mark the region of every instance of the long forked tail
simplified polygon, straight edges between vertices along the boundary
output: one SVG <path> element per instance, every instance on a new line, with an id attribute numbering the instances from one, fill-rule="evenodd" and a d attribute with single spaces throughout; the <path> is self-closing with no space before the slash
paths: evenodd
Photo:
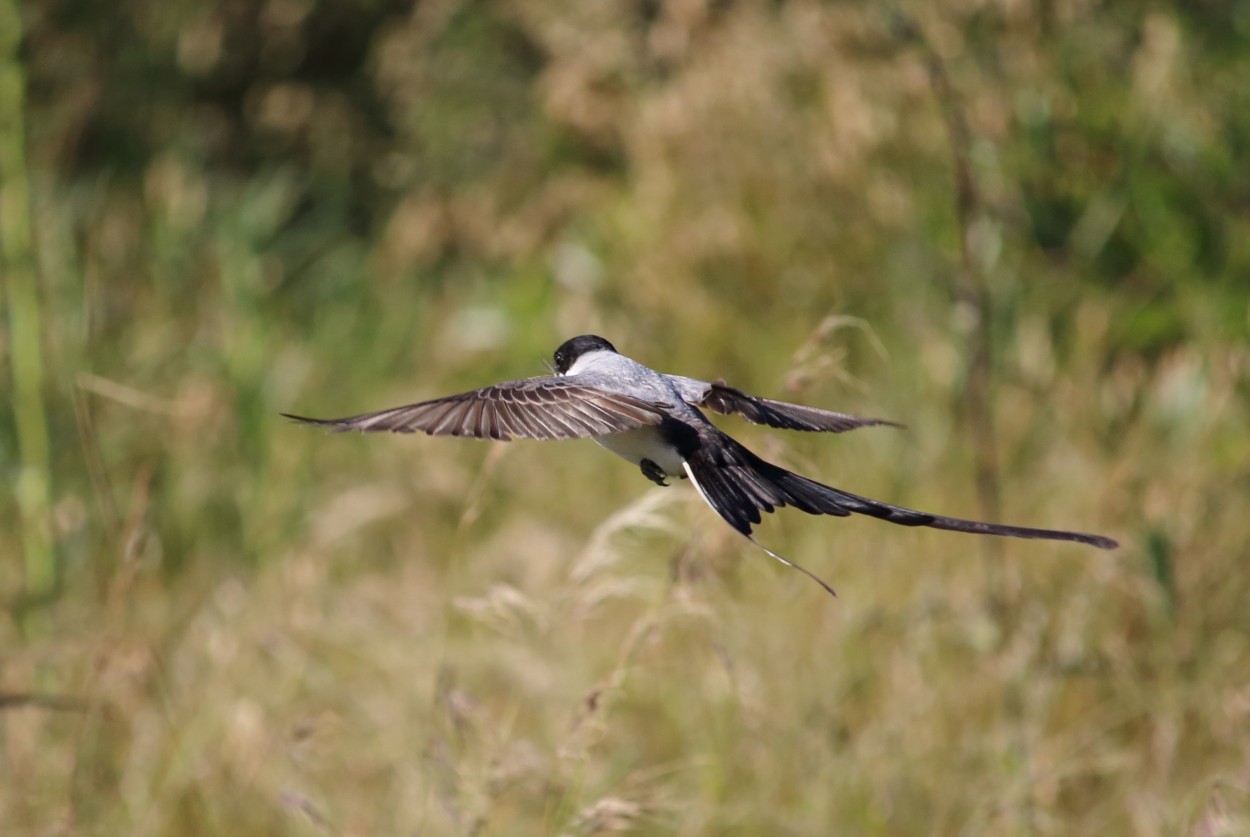
<path id="1" fill-rule="evenodd" d="M 832 594 L 832 588 L 812 573 L 762 546 L 751 537 L 752 527 L 761 521 L 763 513 L 770 513 L 779 507 L 790 506 L 813 515 L 848 516 L 853 513 L 867 515 L 900 525 L 925 527 L 966 533 L 1075 542 L 1105 549 L 1118 547 L 1117 541 L 1103 536 L 1077 532 L 1016 526 L 948 517 L 892 505 L 843 491 L 801 476 L 765 461 L 722 433 L 718 445 L 704 445 L 690 455 L 683 464 L 685 471 L 703 499 L 730 525 L 778 561 L 804 572 Z"/>
<path id="2" fill-rule="evenodd" d="M 919 526 L 949 531 L 1020 538 L 1075 542 L 1103 549 L 1118 548 L 1118 542 L 1105 536 L 1080 532 L 1009 525 L 949 517 L 910 509 L 874 500 L 827 486 L 770 465 L 783 473 L 779 480 L 780 487 L 799 496 L 804 494 L 815 495 L 811 510 L 797 503 L 796 507 L 813 514 L 834 514 L 843 515 L 848 512 L 872 516 L 898 525 Z"/>

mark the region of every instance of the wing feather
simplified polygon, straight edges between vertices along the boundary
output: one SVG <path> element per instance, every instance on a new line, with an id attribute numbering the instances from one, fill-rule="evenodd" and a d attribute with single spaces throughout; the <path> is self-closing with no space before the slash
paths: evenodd
<path id="1" fill-rule="evenodd" d="M 446 435 L 505 440 L 524 438 L 547 440 L 581 438 L 622 432 L 660 423 L 663 418 L 660 405 L 561 378 L 540 377 L 502 383 L 472 391 L 375 412 L 338 419 L 318 419 L 282 414 L 294 420 L 327 427 L 336 432 L 350 431 L 411 433 L 420 431 L 432 435 Z"/>
<path id="2" fill-rule="evenodd" d="M 728 385 L 722 380 L 708 382 L 677 376 L 669 376 L 683 398 L 693 406 L 703 407 L 723 415 L 737 415 L 753 423 L 784 429 L 812 432 L 842 432 L 868 426 L 902 426 L 895 422 L 881 419 L 859 417 L 812 407 L 752 396 Z"/>

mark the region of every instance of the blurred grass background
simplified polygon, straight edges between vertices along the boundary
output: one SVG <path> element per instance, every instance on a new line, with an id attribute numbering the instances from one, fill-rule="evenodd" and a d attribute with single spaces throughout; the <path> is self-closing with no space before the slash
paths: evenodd
<path id="1" fill-rule="evenodd" d="M 7 834 L 1193 834 L 1250 834 L 1250 84 L 1250 8 L 1243 3 L 915 2 L 892 7 L 811 2 L 260 2 L 0 2 L 0 249 L 3 277 L 0 544 L 0 830 Z M 280 421 L 278 411 L 344 415 L 535 373 L 562 339 L 589 331 L 663 370 L 726 379 L 750 391 L 908 423 L 908 429 L 814 439 L 725 424 L 760 453 L 852 491 L 939 512 L 1109 533 L 1124 545 L 1109 555 L 1067 545 L 998 541 L 783 513 L 760 527 L 760 539 L 832 581 L 840 600 L 742 544 L 686 487 L 661 490 L 589 443 L 488 445 L 443 439 L 324 436 Z"/>

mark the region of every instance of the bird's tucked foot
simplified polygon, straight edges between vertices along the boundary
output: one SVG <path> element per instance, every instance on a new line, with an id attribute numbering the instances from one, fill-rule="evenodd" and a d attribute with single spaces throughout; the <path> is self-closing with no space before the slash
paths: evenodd
<path id="1" fill-rule="evenodd" d="M 660 486 L 666 487 L 670 484 L 666 481 L 666 473 L 658 464 L 651 460 L 643 458 L 640 462 L 640 469 L 643 475 Z"/>

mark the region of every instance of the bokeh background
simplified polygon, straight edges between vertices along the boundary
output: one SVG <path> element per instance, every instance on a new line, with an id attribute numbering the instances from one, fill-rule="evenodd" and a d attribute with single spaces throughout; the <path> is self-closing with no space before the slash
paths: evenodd
<path id="1" fill-rule="evenodd" d="M 1246 3 L 976 0 L 890 5 L 757 0 L 621 2 L 0 0 L 0 242 L 5 310 L 0 327 L 0 597 L 0 830 L 7 834 L 1250 834 L 1250 18 Z M 757 530 L 762 541 L 832 581 L 840 599 L 751 549 L 682 486 L 662 490 L 590 443 L 498 445 L 427 437 L 329 436 L 284 422 L 278 411 L 341 416 L 536 373 L 562 339 L 588 331 L 653 367 L 909 425 L 816 439 L 721 422 L 761 454 L 852 491 L 938 512 L 1108 533 L 1124 543 L 1112 554 L 1071 545 L 994 540 L 783 512 Z"/>

